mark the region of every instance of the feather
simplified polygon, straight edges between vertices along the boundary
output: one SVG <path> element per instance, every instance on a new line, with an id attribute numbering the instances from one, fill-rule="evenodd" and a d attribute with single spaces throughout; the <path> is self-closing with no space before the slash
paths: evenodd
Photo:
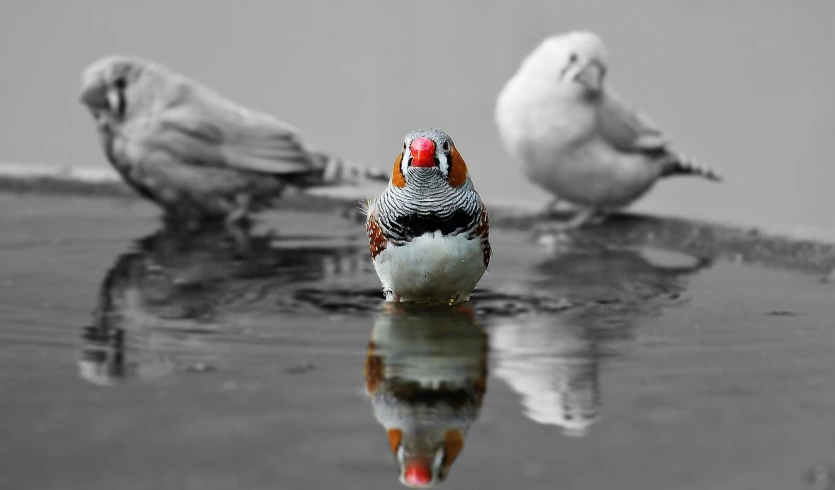
<path id="1" fill-rule="evenodd" d="M 293 174 L 312 170 L 312 164 L 306 151 L 295 132 L 289 131 L 277 121 L 259 115 L 209 109 L 194 102 L 174 108 L 166 108 L 159 116 L 154 127 L 149 128 L 149 136 L 145 141 L 149 146 L 165 150 L 184 162 L 200 165 L 233 168 L 273 174 Z"/>
<path id="2" fill-rule="evenodd" d="M 597 105 L 598 123 L 598 129 L 606 141 L 618 150 L 630 153 L 639 152 L 655 153 L 666 149 L 670 139 L 645 115 L 630 107 L 613 92 L 606 91 Z"/>

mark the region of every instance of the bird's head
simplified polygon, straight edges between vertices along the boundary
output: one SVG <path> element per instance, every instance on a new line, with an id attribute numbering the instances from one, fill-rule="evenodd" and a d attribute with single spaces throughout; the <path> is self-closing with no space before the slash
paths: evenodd
<path id="1" fill-rule="evenodd" d="M 425 429 L 405 432 L 400 429 L 389 429 L 388 434 L 391 448 L 398 462 L 401 484 L 413 488 L 429 488 L 445 480 L 453 463 L 463 448 L 465 435 L 460 429 L 423 428 Z"/>
<path id="2" fill-rule="evenodd" d="M 104 115 L 119 122 L 143 105 L 148 103 L 167 83 L 164 68 L 138 58 L 114 55 L 102 58 L 89 65 L 83 72 L 80 102 L 91 110 L 95 118 Z"/>
<path id="3" fill-rule="evenodd" d="M 439 188 L 460 189 L 470 180 L 467 167 L 450 136 L 440 130 L 430 128 L 413 131 L 406 135 L 401 152 L 396 159 L 392 174 L 392 185 L 401 188 L 407 188 L 422 193 L 433 192 Z"/>
<path id="4" fill-rule="evenodd" d="M 574 31 L 546 38 L 525 60 L 522 69 L 530 75 L 548 79 L 550 83 L 556 84 L 563 90 L 588 94 L 595 94 L 601 92 L 607 69 L 607 50 L 601 38 L 591 31 Z"/>

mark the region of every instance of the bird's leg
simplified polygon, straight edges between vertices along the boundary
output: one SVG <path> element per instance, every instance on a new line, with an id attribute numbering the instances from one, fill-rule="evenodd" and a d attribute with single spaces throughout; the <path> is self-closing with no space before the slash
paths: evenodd
<path id="1" fill-rule="evenodd" d="M 237 224 L 245 220 L 249 216 L 251 205 L 251 197 L 247 194 L 237 194 L 234 199 L 234 204 L 235 206 L 227 216 L 225 222 L 228 224 Z"/>
<path id="2" fill-rule="evenodd" d="M 588 218 L 583 224 L 591 225 L 595 225 L 603 223 L 606 219 L 608 212 L 607 210 L 600 209 L 596 209 Z"/>
<path id="3" fill-rule="evenodd" d="M 224 222 L 225 228 L 233 240 L 236 256 L 241 258 L 248 256 L 251 250 L 250 229 L 248 220 L 251 204 L 250 196 L 246 194 L 240 194 L 235 197 L 235 203 L 236 207 L 228 214 Z"/>
<path id="4" fill-rule="evenodd" d="M 574 217 L 565 224 L 567 229 L 575 229 L 587 224 L 595 224 L 601 222 L 605 217 L 599 209 L 593 208 L 586 208 L 577 212 Z"/>
<path id="5" fill-rule="evenodd" d="M 542 218 L 551 218 L 557 215 L 559 205 L 564 201 L 557 196 L 554 196 L 542 209 L 538 215 Z"/>
<path id="6" fill-rule="evenodd" d="M 554 198 L 548 202 L 546 206 L 545 211 L 546 216 L 553 215 L 557 213 L 559 205 L 563 201 L 559 196 L 554 196 Z"/>
<path id="7" fill-rule="evenodd" d="M 573 218 L 566 222 L 548 222 L 535 224 L 533 232 L 534 236 L 538 236 L 546 234 L 557 234 L 572 230 L 577 229 L 591 221 L 599 211 L 595 208 L 586 208 L 578 211 Z"/>
<path id="8" fill-rule="evenodd" d="M 236 258 L 244 258 L 249 256 L 251 251 L 251 238 L 248 227 L 246 222 L 242 222 L 226 222 L 225 227 L 233 242 L 234 254 Z"/>
<path id="9" fill-rule="evenodd" d="M 384 297 L 387 302 L 400 302 L 401 299 L 399 295 L 394 294 L 393 291 L 386 289 L 383 290 Z"/>

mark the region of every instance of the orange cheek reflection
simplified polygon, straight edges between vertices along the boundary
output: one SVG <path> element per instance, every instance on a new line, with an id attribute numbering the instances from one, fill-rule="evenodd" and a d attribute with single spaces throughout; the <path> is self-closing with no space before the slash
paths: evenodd
<path id="1" fill-rule="evenodd" d="M 451 466 L 458 456 L 463 448 L 464 442 L 464 437 L 462 432 L 458 430 L 450 430 L 445 435 L 444 439 L 445 453 L 446 451 L 445 471 L 448 472 Z"/>
<path id="2" fill-rule="evenodd" d="M 402 430 L 398 429 L 389 429 L 388 432 L 388 437 L 392 453 L 396 453 L 401 443 L 402 437 Z"/>

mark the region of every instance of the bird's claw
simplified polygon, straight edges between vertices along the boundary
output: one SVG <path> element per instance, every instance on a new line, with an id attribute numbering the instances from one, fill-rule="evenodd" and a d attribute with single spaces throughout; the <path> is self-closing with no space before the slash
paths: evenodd
<path id="1" fill-rule="evenodd" d="M 553 236 L 557 238 L 564 237 L 569 232 L 580 228 L 585 225 L 594 224 L 598 224 L 604 220 L 605 216 L 601 214 L 595 209 L 586 209 L 577 212 L 574 217 L 567 221 L 553 221 L 538 223 L 534 226 L 532 232 L 534 240 L 539 241 L 545 236 Z"/>
<path id="2" fill-rule="evenodd" d="M 533 238 L 538 238 L 544 235 L 563 235 L 572 229 L 574 229 L 564 222 L 546 222 L 534 225 L 532 232 Z"/>
<path id="3" fill-rule="evenodd" d="M 537 217 L 544 219 L 551 219 L 558 218 L 565 209 L 560 209 L 565 202 L 559 198 L 554 198 L 546 204 L 546 205 L 541 211 L 537 213 Z"/>

